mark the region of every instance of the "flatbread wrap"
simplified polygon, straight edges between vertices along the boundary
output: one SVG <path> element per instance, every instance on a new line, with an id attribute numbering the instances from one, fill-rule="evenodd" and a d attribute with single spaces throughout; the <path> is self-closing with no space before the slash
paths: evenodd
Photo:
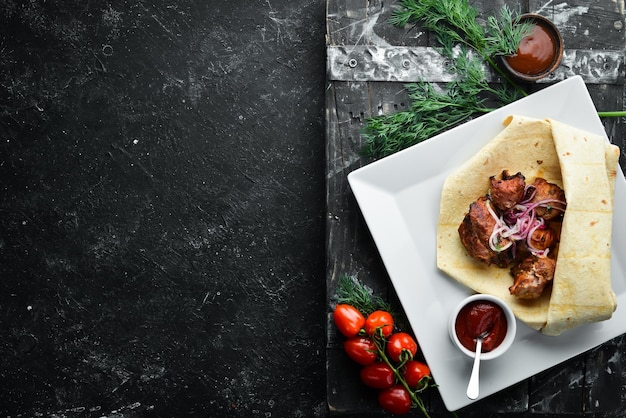
<path id="1" fill-rule="evenodd" d="M 491 294 L 506 300 L 519 320 L 547 335 L 558 335 L 578 325 L 610 319 L 616 308 L 616 298 L 611 286 L 610 258 L 614 185 L 620 149 L 611 144 L 602 136 L 583 131 L 551 119 L 541 120 L 518 116 L 510 116 L 505 119 L 503 131 L 488 143 L 473 157 L 446 178 L 442 191 L 439 221 L 437 227 L 437 267 L 455 280 L 479 293 Z M 563 217 L 555 272 L 552 286 L 544 291 L 539 298 L 532 300 L 519 299 L 508 292 L 513 280 L 509 269 L 486 264 L 469 257 L 460 240 L 458 230 L 470 204 L 489 190 L 489 177 L 504 171 L 521 172 L 528 179 L 540 177 L 563 188 L 567 202 L 567 209 Z"/>

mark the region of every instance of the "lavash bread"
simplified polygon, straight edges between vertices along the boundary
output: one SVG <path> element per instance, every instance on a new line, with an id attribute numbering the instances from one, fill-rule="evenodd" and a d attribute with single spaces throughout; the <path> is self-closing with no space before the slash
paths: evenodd
<path id="1" fill-rule="evenodd" d="M 600 136 L 591 134 L 553 120 L 549 120 L 556 149 L 560 162 L 567 203 L 567 208 L 563 221 L 553 288 L 548 311 L 547 323 L 541 331 L 548 335 L 558 335 L 570 328 L 587 323 L 609 319 L 616 307 L 616 298 L 611 286 L 611 275 L 610 256 L 613 210 L 613 193 L 619 148 L 610 145 Z"/>
<path id="2" fill-rule="evenodd" d="M 437 230 L 437 264 L 440 269 L 462 284 L 480 293 L 492 294 L 503 299 L 510 305 L 518 319 L 548 335 L 557 335 L 577 325 L 609 319 L 616 307 L 615 295 L 611 289 L 610 252 L 613 191 L 619 149 L 607 143 L 603 137 L 578 130 L 553 120 L 541 120 L 511 115 L 504 122 L 504 130 L 457 170 L 447 177 L 443 186 Z M 487 265 L 468 256 L 459 239 L 458 228 L 468 210 L 470 203 L 486 193 L 489 187 L 489 177 L 501 173 L 504 169 L 512 173 L 521 172 L 529 182 L 539 176 L 564 188 L 568 205 L 564 219 L 553 287 L 545 290 L 540 298 L 533 300 L 523 300 L 510 295 L 508 289 L 514 280 L 507 269 Z"/>

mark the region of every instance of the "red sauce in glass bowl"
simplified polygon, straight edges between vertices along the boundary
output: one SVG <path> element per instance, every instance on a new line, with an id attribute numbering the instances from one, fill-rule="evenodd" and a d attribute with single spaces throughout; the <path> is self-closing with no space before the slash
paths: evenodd
<path id="1" fill-rule="evenodd" d="M 531 34 L 523 38 L 518 47 L 517 54 L 505 58 L 512 69 L 520 73 L 532 76 L 541 74 L 548 70 L 554 62 L 557 54 L 557 46 L 554 37 L 543 24 L 534 24 Z"/>
<path id="2" fill-rule="evenodd" d="M 500 345 L 504 339 L 507 333 L 507 320 L 503 309 L 497 304 L 490 301 L 478 300 L 469 303 L 461 309 L 455 321 L 455 331 L 459 340 L 464 347 L 474 352 L 476 348 L 476 340 L 481 334 L 487 333 L 483 340 L 481 352 L 488 352 L 494 349 Z"/>

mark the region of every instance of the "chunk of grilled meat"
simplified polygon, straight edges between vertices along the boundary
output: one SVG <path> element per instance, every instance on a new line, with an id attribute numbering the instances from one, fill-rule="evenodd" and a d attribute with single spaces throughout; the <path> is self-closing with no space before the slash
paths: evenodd
<path id="1" fill-rule="evenodd" d="M 544 201 L 548 202 L 540 206 L 536 207 L 535 211 L 537 216 L 547 221 L 558 217 L 562 215 L 566 208 L 565 192 L 557 185 L 546 181 L 545 179 L 538 177 L 534 181 L 530 187 L 535 189 L 534 195 L 530 202 L 537 203 Z"/>
<path id="2" fill-rule="evenodd" d="M 470 204 L 469 211 L 464 218 L 458 229 L 460 239 L 464 247 L 470 256 L 489 265 L 494 264 L 500 267 L 507 267 L 512 260 L 511 251 L 507 250 L 498 252 L 493 250 L 490 246 L 489 241 L 495 225 L 496 221 L 489 211 L 487 206 L 489 201 L 487 197 L 482 197 Z M 510 241 L 506 240 L 498 244 L 503 247 L 507 245 Z"/>
<path id="3" fill-rule="evenodd" d="M 532 234 L 530 240 L 533 248 L 537 250 L 545 250 L 549 248 L 551 249 L 555 247 L 557 242 L 557 232 L 553 228 L 549 227 L 543 227 L 535 230 Z"/>
<path id="4" fill-rule="evenodd" d="M 509 288 L 510 294 L 522 299 L 535 299 L 539 298 L 548 284 L 553 280 L 556 266 L 556 261 L 548 257 L 539 257 L 531 255 L 524 259 L 521 263 L 515 265 L 511 268 L 511 272 L 514 278 L 514 284 Z"/>
<path id="5" fill-rule="evenodd" d="M 525 177 L 519 172 L 512 176 L 508 174 L 508 170 L 504 170 L 501 174 L 501 179 L 497 179 L 496 176 L 491 176 L 489 193 L 492 201 L 496 207 L 503 211 L 513 208 L 516 204 L 522 200 L 525 194 Z"/>

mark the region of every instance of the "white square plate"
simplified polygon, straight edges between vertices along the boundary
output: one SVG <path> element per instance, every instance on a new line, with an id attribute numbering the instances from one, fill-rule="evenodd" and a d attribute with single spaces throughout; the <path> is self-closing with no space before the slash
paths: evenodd
<path id="1" fill-rule="evenodd" d="M 348 179 L 393 284 L 431 370 L 446 407 L 452 411 L 473 403 L 465 394 L 472 361 L 453 346 L 448 334 L 447 323 L 451 312 L 460 300 L 473 292 L 436 269 L 436 230 L 442 185 L 449 173 L 473 155 L 504 128 L 502 121 L 511 114 L 537 118 L 550 118 L 607 137 L 584 83 L 580 77 L 573 77 L 402 151 L 349 173 Z M 626 332 L 626 237 L 623 233 L 626 219 L 620 215 L 626 212 L 626 179 L 619 169 L 616 180 L 612 256 L 612 284 L 618 300 L 618 307 L 611 320 L 575 328 L 557 337 L 545 336 L 518 321 L 518 333 L 512 348 L 502 357 L 482 363 L 480 399 L 560 363 Z"/>

